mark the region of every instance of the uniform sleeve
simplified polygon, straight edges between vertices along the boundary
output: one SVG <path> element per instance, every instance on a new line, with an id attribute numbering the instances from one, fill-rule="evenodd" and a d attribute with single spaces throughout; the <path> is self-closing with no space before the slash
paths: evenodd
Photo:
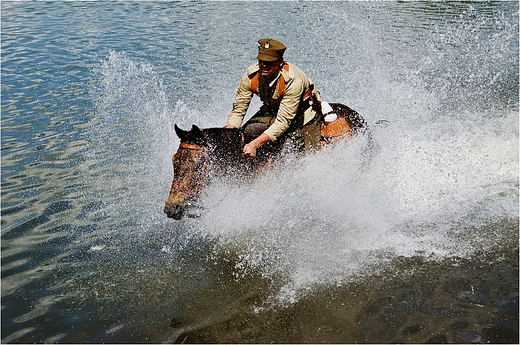
<path id="1" fill-rule="evenodd" d="M 279 137 L 287 130 L 296 116 L 303 91 L 303 84 L 301 80 L 295 78 L 286 84 L 284 92 L 276 118 L 272 125 L 264 132 L 270 137 L 271 141 L 275 141 Z"/>
<path id="2" fill-rule="evenodd" d="M 233 108 L 227 119 L 227 123 L 232 125 L 237 128 L 241 127 L 244 117 L 246 114 L 252 98 L 253 94 L 251 90 L 250 79 L 246 70 L 241 79 L 236 93 L 236 97 L 233 103 Z"/>

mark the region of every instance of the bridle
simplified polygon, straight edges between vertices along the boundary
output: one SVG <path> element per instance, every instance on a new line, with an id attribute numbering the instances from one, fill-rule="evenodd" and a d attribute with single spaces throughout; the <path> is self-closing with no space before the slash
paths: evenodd
<path id="1" fill-rule="evenodd" d="M 179 148 L 193 150 L 199 151 L 203 151 L 204 149 L 204 148 L 196 144 L 184 142 L 181 142 L 179 146 Z"/>
<path id="2" fill-rule="evenodd" d="M 175 190 L 184 194 L 188 196 L 189 197 L 195 197 L 198 192 L 197 190 L 193 191 L 186 188 L 174 182 L 172 182 L 171 189 Z M 205 148 L 199 145 L 191 143 L 185 142 L 181 142 L 179 146 L 179 149 L 193 150 L 195 151 L 204 152 Z"/>

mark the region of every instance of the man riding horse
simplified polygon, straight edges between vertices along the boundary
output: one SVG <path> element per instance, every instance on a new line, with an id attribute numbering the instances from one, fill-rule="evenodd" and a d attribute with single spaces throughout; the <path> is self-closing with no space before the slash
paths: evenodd
<path id="1" fill-rule="evenodd" d="M 272 39 L 259 39 L 257 62 L 248 68 L 240 80 L 232 110 L 227 119 L 226 128 L 240 128 L 254 94 L 258 95 L 264 104 L 260 109 L 244 126 L 243 131 L 246 142 L 243 152 L 246 156 L 255 157 L 257 149 L 268 142 L 276 142 L 283 143 L 284 150 L 299 152 L 320 147 L 320 117 L 322 112 L 320 106 L 332 109 L 327 103 L 321 101 L 320 95 L 313 83 L 299 68 L 283 60 L 283 55 L 287 47 L 279 41 Z"/>
<path id="2" fill-rule="evenodd" d="M 186 211 L 201 194 L 204 187 L 215 176 L 238 171 L 251 172 L 260 167 L 269 166 L 274 159 L 283 158 L 279 152 L 297 153 L 320 148 L 360 133 L 367 133 L 367 124 L 357 112 L 342 104 L 323 102 L 312 82 L 299 68 L 283 60 L 283 55 L 286 49 L 285 45 L 273 39 L 259 39 L 258 62 L 248 68 L 240 81 L 232 111 L 229 115 L 225 128 L 200 128 L 194 125 L 191 130 L 185 131 L 175 125 L 175 131 L 181 142 L 177 151 L 173 156 L 174 176 L 164 211 L 170 218 L 181 219 Z M 254 93 L 264 102 L 259 111 L 241 127 Z"/>

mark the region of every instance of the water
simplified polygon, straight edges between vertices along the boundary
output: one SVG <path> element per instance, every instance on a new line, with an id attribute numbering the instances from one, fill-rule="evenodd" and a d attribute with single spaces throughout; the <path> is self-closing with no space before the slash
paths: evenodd
<path id="1" fill-rule="evenodd" d="M 167 2 L 3 2 L 2 7 L 2 342 L 135 342 L 298 342 L 385 343 L 392 342 L 518 342 L 518 3 L 328 2 L 223 3 Z M 223 126 L 241 73 L 254 60 L 257 38 L 272 36 L 288 45 L 286 59 L 302 67 L 318 86 L 326 100 L 344 103 L 361 113 L 370 124 L 377 149 L 373 157 L 362 157 L 363 138 L 266 173 L 254 181 L 236 181 L 234 177 L 216 181 L 203 193 L 204 210 L 199 218 L 173 221 L 162 213 L 172 176 L 171 157 L 178 145 L 172 126 Z"/>

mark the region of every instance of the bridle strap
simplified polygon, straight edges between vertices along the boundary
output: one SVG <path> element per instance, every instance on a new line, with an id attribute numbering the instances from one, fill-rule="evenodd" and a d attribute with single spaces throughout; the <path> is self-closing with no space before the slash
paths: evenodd
<path id="1" fill-rule="evenodd" d="M 193 197 L 197 192 L 198 191 L 193 191 L 174 182 L 173 182 L 171 186 L 172 189 L 180 192 L 190 197 Z M 179 149 L 185 149 L 199 151 L 204 151 L 204 148 L 196 144 L 185 142 L 181 142 L 179 146 Z"/>
<path id="2" fill-rule="evenodd" d="M 179 146 L 179 148 L 186 149 L 194 150 L 198 151 L 202 151 L 203 149 L 204 148 L 200 146 L 195 144 L 185 142 L 181 142 Z"/>

